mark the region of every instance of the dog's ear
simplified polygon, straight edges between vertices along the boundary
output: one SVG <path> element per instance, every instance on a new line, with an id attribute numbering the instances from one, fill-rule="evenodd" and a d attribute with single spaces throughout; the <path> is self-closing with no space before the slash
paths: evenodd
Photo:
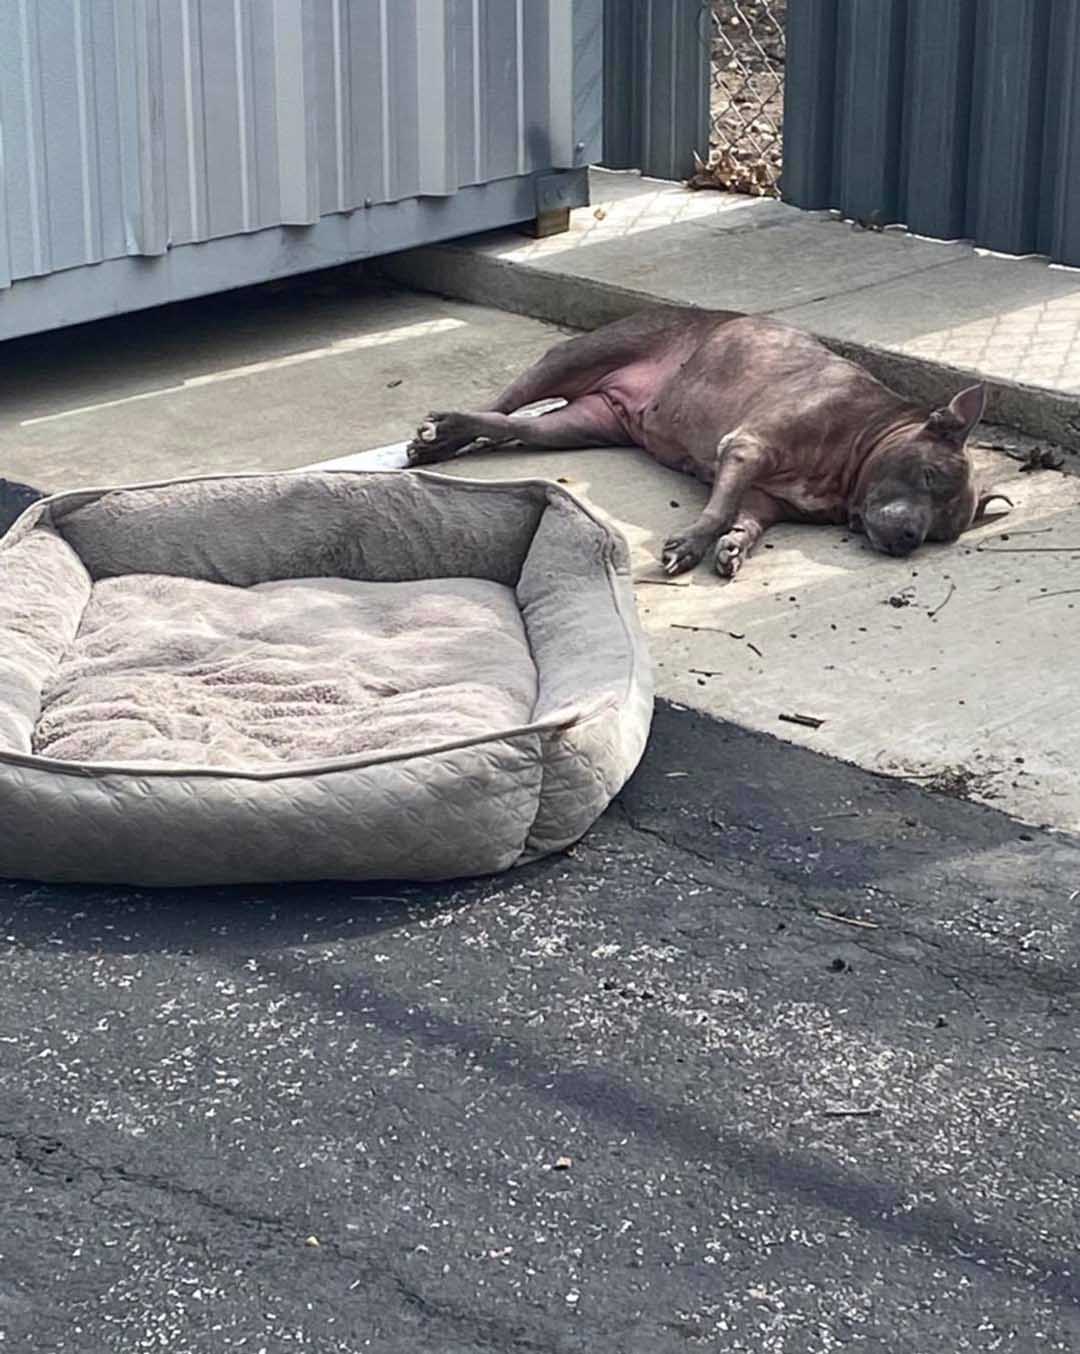
<path id="1" fill-rule="evenodd" d="M 934 410 L 927 420 L 927 429 L 935 435 L 958 446 L 963 444 L 983 416 L 986 403 L 986 388 L 982 382 L 960 391 L 948 405 Z"/>

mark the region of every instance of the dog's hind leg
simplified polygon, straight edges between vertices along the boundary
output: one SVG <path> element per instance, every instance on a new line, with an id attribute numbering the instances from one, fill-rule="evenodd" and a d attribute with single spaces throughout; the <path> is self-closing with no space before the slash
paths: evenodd
<path id="1" fill-rule="evenodd" d="M 457 456 L 480 440 L 493 445 L 518 444 L 526 447 L 564 449 L 626 444 L 629 440 L 626 430 L 603 396 L 594 394 L 573 400 L 564 407 L 536 417 L 514 417 L 498 412 L 476 413 L 435 413 L 430 416 L 408 448 L 409 466 L 433 464 Z"/>
<path id="2" fill-rule="evenodd" d="M 703 314 L 676 307 L 657 306 L 557 344 L 500 393 L 490 406 L 490 411 L 509 414 L 544 399 L 559 398 L 571 401 L 590 392 L 606 375 L 658 349 L 670 334 L 693 324 L 703 326 L 716 321 Z"/>

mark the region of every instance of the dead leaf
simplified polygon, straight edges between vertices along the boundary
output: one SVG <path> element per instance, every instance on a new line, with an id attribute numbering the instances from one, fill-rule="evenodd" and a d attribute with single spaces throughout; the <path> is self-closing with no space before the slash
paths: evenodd
<path id="1" fill-rule="evenodd" d="M 686 182 L 688 187 L 695 190 L 708 189 L 739 193 L 757 197 L 778 197 L 779 193 L 772 180 L 772 169 L 764 159 L 741 162 L 725 147 L 714 152 L 707 163 L 695 152 L 694 157 L 695 171 Z"/>

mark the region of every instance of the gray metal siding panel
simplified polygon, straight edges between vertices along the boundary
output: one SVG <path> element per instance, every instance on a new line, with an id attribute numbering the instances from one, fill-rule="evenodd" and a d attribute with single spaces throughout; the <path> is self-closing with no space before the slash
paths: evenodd
<path id="1" fill-rule="evenodd" d="M 603 72 L 604 50 L 604 0 L 571 0 L 573 7 L 573 57 L 571 94 L 574 110 L 573 144 L 571 154 L 555 161 L 561 167 L 577 167 L 599 161 L 603 153 Z M 702 64 L 702 78 L 697 87 L 702 105 L 707 110 L 707 65 Z M 566 0 L 550 0 L 553 5 Z M 705 47 L 700 47 L 705 62 Z"/>
<path id="2" fill-rule="evenodd" d="M 457 188 L 457 150 L 453 112 L 454 76 L 450 0 L 428 0 L 418 6 L 416 12 L 417 120 L 418 191 L 425 196 L 450 196 Z"/>
<path id="3" fill-rule="evenodd" d="M 176 4 L 166 5 L 162 15 L 163 77 L 163 109 L 166 131 L 166 183 L 170 241 L 175 244 L 186 243 L 207 236 L 204 128 L 203 121 L 200 5 L 197 0 L 177 0 Z"/>
<path id="4" fill-rule="evenodd" d="M 37 30 L 36 41 L 39 53 L 48 53 L 48 58 L 39 62 L 42 156 L 47 204 L 48 256 L 51 269 L 69 268 L 95 259 L 94 233 L 88 220 L 92 205 L 84 181 L 89 147 L 85 93 L 85 53 L 82 40 L 82 7 L 78 0 L 63 3 L 47 0 L 34 6 Z"/>
<path id="5" fill-rule="evenodd" d="M 519 125 L 517 113 L 517 15 L 516 0 L 482 0 L 481 9 L 482 110 L 484 141 L 483 175 L 485 179 L 508 177 L 519 172 Z"/>
<path id="6" fill-rule="evenodd" d="M 99 210 L 101 257 L 105 259 L 119 257 L 127 252 L 128 245 L 124 199 L 124 173 L 121 150 L 119 96 L 119 76 L 116 39 L 117 23 L 114 0 L 92 0 L 84 10 L 89 19 L 96 121 L 96 144 L 92 152 L 96 174 Z"/>
<path id="7" fill-rule="evenodd" d="M 602 138 L 604 163 L 617 168 L 637 167 L 647 174 L 670 179 L 687 177 L 694 169 L 694 151 L 707 159 L 709 136 L 709 45 L 702 26 L 707 17 L 699 0 L 606 0 L 606 32 L 601 39 L 598 13 L 591 14 L 591 27 L 583 20 L 579 26 L 580 66 L 574 77 L 580 107 L 577 156 L 596 159 Z M 603 86 L 603 106 L 585 104 Z"/>
<path id="8" fill-rule="evenodd" d="M 917 232 L 951 238 L 966 234 L 981 245 L 1009 253 L 1045 252 L 1058 261 L 1080 266 L 1080 2 L 1070 0 L 789 0 L 783 194 L 800 207 L 838 207 L 848 215 L 903 222 Z"/>
<path id="9" fill-rule="evenodd" d="M 913 232 L 944 238 L 956 238 L 964 235 L 966 190 L 964 179 L 969 154 L 975 9 L 975 0 L 909 0 L 907 84 L 903 100 L 907 119 L 901 200 L 905 202 L 904 219 Z"/>
<path id="10" fill-rule="evenodd" d="M 68 270 L 15 284 L 0 300 L 0 339 L 150 306 L 322 268 L 525 220 L 535 211 L 535 187 L 530 177 L 518 177 L 469 187 L 449 199 L 411 199 L 351 213 L 333 213 L 303 231 L 280 226 L 245 236 L 232 236 L 171 250 L 164 259 L 149 261 L 130 258 L 111 259 L 94 268 Z M 582 170 L 569 175 L 574 191 L 568 205 L 583 205 L 587 198 L 587 176 Z"/>
<path id="11" fill-rule="evenodd" d="M 997 250 L 1024 253 L 1037 249 L 1048 50 L 1049 7 L 1045 0 L 985 0 L 977 7 L 972 150 L 968 194 L 968 232 L 979 241 Z"/>
<path id="12" fill-rule="evenodd" d="M 275 112 L 279 214 L 275 220 L 292 225 L 311 224 L 319 218 L 319 182 L 316 18 L 314 0 L 270 0 L 273 15 Z M 222 0 L 204 0 L 204 3 L 218 3 Z"/>
<path id="13" fill-rule="evenodd" d="M 348 194 L 350 207 L 362 206 L 366 200 L 377 202 L 384 200 L 384 100 L 380 34 L 380 0 L 352 0 L 348 7 L 349 94 L 346 113 L 350 151 L 350 165 Z"/>
<path id="14" fill-rule="evenodd" d="M 538 5 L 525 0 L 521 33 L 522 67 L 523 80 L 520 111 L 523 127 L 524 172 L 544 171 L 554 164 L 552 136 L 549 123 L 551 82 L 550 63 L 550 7 L 546 4 Z"/>
<path id="15" fill-rule="evenodd" d="M 643 71 L 639 55 L 640 43 L 636 0 L 606 0 L 604 35 L 604 165 L 614 169 L 636 168 L 640 166 L 642 142 L 642 108 L 641 87 Z"/>
<path id="16" fill-rule="evenodd" d="M 837 109 L 834 196 L 837 205 L 847 215 L 857 219 L 877 214 L 884 221 L 896 221 L 899 202 L 900 143 L 907 0 L 881 0 L 867 5 L 864 0 L 840 0 L 837 60 Z"/>
<path id="17" fill-rule="evenodd" d="M 255 211 L 258 222 L 264 227 L 279 224 L 281 216 L 280 187 L 277 148 L 277 91 L 274 54 L 276 29 L 274 12 L 266 0 L 255 0 L 250 11 L 252 117 L 255 172 Z"/>
<path id="18" fill-rule="evenodd" d="M 1072 0 L 1054 0 L 1049 47 L 1051 64 L 1047 90 L 1047 128 L 1043 181 L 1050 188 L 1043 196 L 1043 214 L 1040 223 L 1039 249 L 1054 257 L 1080 264 L 1080 6 Z"/>
<path id="19" fill-rule="evenodd" d="M 22 278 L 133 255 L 160 256 L 190 244 L 287 225 L 312 225 L 322 217 L 420 197 L 450 198 L 464 187 L 585 164 L 601 153 L 603 0 L 0 0 L 0 288 Z"/>
<path id="20" fill-rule="evenodd" d="M 481 181 L 482 174 L 479 162 L 481 139 L 479 134 L 480 120 L 479 85 L 479 30 L 475 20 L 479 13 L 479 0 L 453 0 L 451 31 L 452 57 L 455 75 L 455 93 L 452 101 L 459 183 L 463 185 Z"/>
<path id="21" fill-rule="evenodd" d="M 117 0 L 115 12 L 120 123 L 120 149 L 123 171 L 123 203 L 128 254 L 162 255 L 168 247 L 167 199 L 165 189 L 165 153 L 160 10 L 158 0 Z"/>
<path id="22" fill-rule="evenodd" d="M 837 0 L 793 0 L 788 9 L 784 103 L 784 152 L 781 187 L 784 198 L 803 209 L 818 210 L 832 205 L 833 160 L 836 84 Z"/>
<path id="23" fill-rule="evenodd" d="M 417 0 L 384 0 L 387 29 L 387 96 L 385 106 L 388 131 L 384 144 L 389 144 L 388 200 L 395 201 L 418 195 L 420 188 L 419 153 L 419 107 L 417 77 Z"/>
<path id="24" fill-rule="evenodd" d="M 43 148 L 44 137 L 40 71 L 35 13 L 31 0 L 15 0 L 0 6 L 0 125 L 3 131 L 6 188 L 8 264 L 11 277 L 16 279 L 49 271 L 47 228 L 47 185 Z"/>
<path id="25" fill-rule="evenodd" d="M 252 227 L 250 204 L 251 192 L 246 77 L 250 61 L 245 62 L 242 0 L 200 0 L 200 28 L 202 125 L 210 134 L 202 138 L 201 152 L 205 160 L 206 234 L 211 237 L 243 232 Z M 167 72 L 169 84 L 177 83 L 175 73 Z M 237 42 L 238 18 L 241 42 Z"/>

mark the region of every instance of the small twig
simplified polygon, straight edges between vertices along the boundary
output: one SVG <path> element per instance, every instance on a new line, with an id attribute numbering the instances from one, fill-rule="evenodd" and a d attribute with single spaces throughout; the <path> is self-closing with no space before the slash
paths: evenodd
<path id="1" fill-rule="evenodd" d="M 880 1108 L 875 1106 L 870 1107 L 850 1108 L 834 1107 L 825 1109 L 823 1113 L 825 1117 L 836 1118 L 874 1117 L 881 1113 Z"/>
<path id="2" fill-rule="evenodd" d="M 722 673 L 717 671 L 696 669 L 692 668 L 688 670 L 691 674 L 703 677 L 710 678 L 723 675 Z"/>
<path id="3" fill-rule="evenodd" d="M 689 582 L 685 583 L 681 583 L 671 579 L 665 579 L 649 577 L 641 577 L 633 580 L 636 585 L 646 585 L 665 586 L 677 588 L 685 588 L 689 586 Z"/>
<path id="4" fill-rule="evenodd" d="M 675 623 L 671 623 L 670 628 L 698 632 L 705 632 L 723 634 L 735 639 L 743 639 L 744 635 L 728 631 L 720 627 Z"/>
<path id="5" fill-rule="evenodd" d="M 1080 588 L 1071 588 L 1069 589 L 1059 590 L 1046 593 L 1042 593 L 1034 596 L 1029 600 L 1043 600 L 1049 598 L 1067 595 L 1072 595 L 1080 593 Z"/>
<path id="6" fill-rule="evenodd" d="M 1076 545 L 1060 547 L 1015 547 L 993 548 L 988 545 L 977 545 L 975 551 L 985 553 L 1065 553 L 1080 554 L 1080 544 Z"/>
<path id="7" fill-rule="evenodd" d="M 1077 899 L 1080 895 L 1080 889 L 1076 889 L 1069 895 L 1068 902 L 1071 903 Z"/>
<path id="8" fill-rule="evenodd" d="M 833 913 L 823 909 L 815 909 L 816 915 L 820 918 L 864 929 L 879 929 L 879 924 L 855 918 L 848 917 Z"/>
<path id="9" fill-rule="evenodd" d="M 794 713 L 780 713 L 777 718 L 781 721 L 791 723 L 814 729 L 818 729 L 825 723 L 825 719 Z"/>
<path id="10" fill-rule="evenodd" d="M 669 628 L 677 629 L 695 632 L 703 632 L 723 634 L 735 640 L 745 641 L 747 647 L 760 658 L 764 657 L 763 652 L 751 641 L 746 640 L 744 633 L 728 631 L 720 627 L 694 625 L 679 623 L 671 623 Z"/>
<path id="11" fill-rule="evenodd" d="M 929 618 L 933 619 L 944 609 L 956 591 L 955 584 L 950 582 L 949 591 L 942 603 L 935 609 L 928 613 Z"/>

